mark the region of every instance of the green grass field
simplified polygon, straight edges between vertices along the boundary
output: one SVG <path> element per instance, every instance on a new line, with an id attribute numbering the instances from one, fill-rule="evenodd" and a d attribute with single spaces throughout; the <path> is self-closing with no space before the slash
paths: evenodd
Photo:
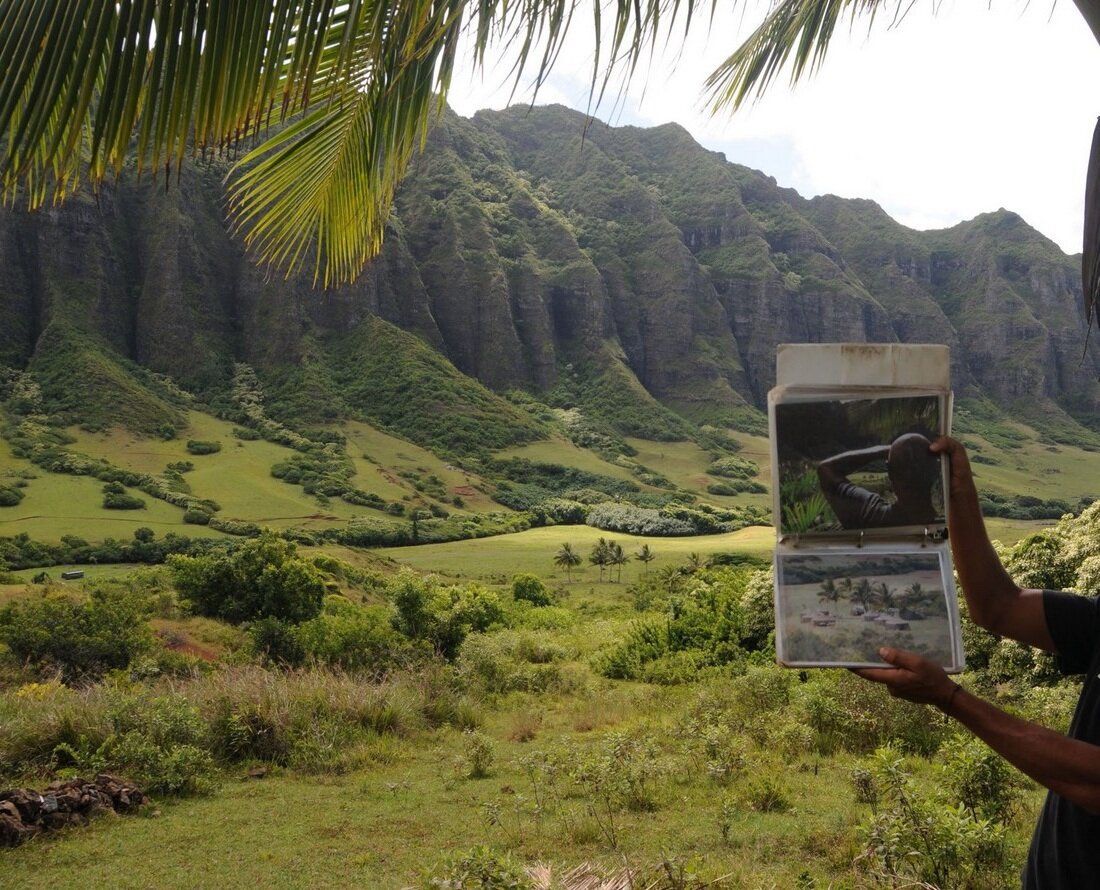
<path id="1" fill-rule="evenodd" d="M 549 440 L 540 441 L 502 450 L 495 454 L 499 457 L 517 457 L 540 463 L 553 463 L 566 465 L 588 472 L 636 482 L 644 490 L 655 491 L 659 490 L 640 483 L 637 478 L 629 469 L 605 460 L 590 450 L 579 447 L 564 437 L 556 437 Z"/>
<path id="2" fill-rule="evenodd" d="M 367 424 L 352 421 L 338 428 L 347 438 L 348 446 L 347 451 L 356 468 L 355 484 L 365 491 L 374 492 L 388 500 L 398 500 L 416 493 L 413 483 L 399 475 L 404 472 L 425 476 L 433 474 L 442 480 L 449 498 L 460 497 L 464 504 L 461 509 L 447 503 L 447 509 L 459 512 L 480 512 L 504 509 L 476 487 L 484 484 L 481 478 L 444 461 L 428 450 L 383 432 Z"/>
<path id="3" fill-rule="evenodd" d="M 1031 494 L 1045 499 L 1060 498 L 1075 500 L 1083 496 L 1100 496 L 1100 455 L 1071 446 L 1045 443 L 1033 438 L 1034 432 L 1022 427 L 1030 436 L 1019 449 L 1000 449 L 976 435 L 967 437 L 972 459 L 978 454 L 994 460 L 995 464 L 979 463 L 972 460 L 972 468 L 979 489 L 1006 494 Z"/>
<path id="4" fill-rule="evenodd" d="M 803 755 L 786 762 L 779 787 L 792 804 L 786 811 L 762 812 L 741 806 L 728 816 L 725 839 L 722 832 L 723 807 L 731 792 L 688 768 L 662 780 L 650 811 L 617 813 L 618 850 L 610 848 L 577 799 L 572 819 L 538 817 L 523 758 L 571 740 L 583 750 L 605 731 L 652 732 L 663 747 L 674 748 L 675 721 L 697 692 L 689 687 L 658 688 L 619 683 L 578 697 L 512 697 L 488 714 L 482 730 L 496 757 L 488 777 L 473 780 L 462 775 L 467 738 L 456 729 L 442 728 L 415 742 L 380 736 L 363 754 L 364 766 L 347 775 L 305 776 L 276 772 L 260 781 L 232 775 L 213 796 L 158 803 L 139 816 L 96 820 L 90 827 L 0 853 L 4 888 L 32 890 L 44 884 L 123 888 L 211 888 L 220 887 L 339 888 L 358 887 L 403 890 L 426 886 L 426 879 L 449 854 L 482 845 L 511 852 L 520 861 L 545 863 L 558 875 L 582 863 L 599 864 L 618 873 L 628 866 L 655 877 L 662 862 L 695 872 L 698 883 L 652 885 L 670 888 L 714 887 L 780 890 L 801 886 L 860 887 L 851 865 L 858 854 L 856 826 L 868 818 L 869 807 L 855 802 L 850 776 L 856 757 Z M 1009 837 L 1009 856 L 1022 859 L 1029 820 L 1038 807 L 1040 796 L 1031 791 L 1023 801 L 1022 827 Z M 526 742 L 515 739 L 520 722 L 535 729 Z"/>
<path id="5" fill-rule="evenodd" d="M 232 435 L 232 424 L 194 410 L 188 414 L 189 429 L 174 441 L 138 437 L 120 430 L 94 434 L 73 427 L 74 450 L 138 472 L 161 473 L 170 462 L 190 460 L 195 468 L 184 477 L 195 495 L 217 501 L 223 507 L 219 516 L 277 528 L 325 528 L 359 517 L 389 518 L 385 513 L 332 498 L 327 504 L 271 476 L 270 467 L 293 456 L 293 450 L 265 441 L 241 441 Z M 141 494 L 147 505 L 140 511 L 110 511 L 102 508 L 101 484 L 94 479 L 49 473 L 13 456 L 7 444 L 0 441 L 0 475 L 31 474 L 19 506 L 0 509 L 0 536 L 25 532 L 35 539 L 54 543 L 66 534 L 95 541 L 108 537 L 128 539 L 136 528 L 147 525 L 160 535 L 170 531 L 190 536 L 217 535 L 205 527 L 183 524 L 182 510 Z M 351 483 L 390 502 L 422 505 L 439 504 L 452 513 L 478 512 L 503 509 L 484 493 L 484 480 L 450 464 L 422 448 L 360 422 L 349 422 L 337 427 L 347 438 L 347 453 L 357 471 Z M 1071 500 L 1100 492 L 1100 455 L 1067 446 L 1046 445 L 1031 437 L 1017 450 L 1000 449 L 974 435 L 973 453 L 996 462 L 973 464 L 980 488 L 999 493 L 1032 493 Z M 714 496 L 706 494 L 706 486 L 721 479 L 707 474 L 711 453 L 691 442 L 653 442 L 631 438 L 638 463 L 669 478 L 676 485 L 718 505 L 771 505 L 771 495 Z M 560 437 L 498 452 L 502 456 L 521 456 L 533 461 L 565 464 L 590 472 L 638 482 L 632 472 Z M 509 568 L 492 554 L 525 548 L 501 541 L 488 549 L 485 542 L 472 541 L 439 553 L 424 547 L 424 555 L 396 557 L 460 575 L 466 563 L 488 562 L 478 572 L 483 576 L 499 576 Z M 989 519 L 990 535 L 1008 545 L 1053 522 Z M 760 465 L 758 480 L 768 482 L 769 451 L 767 438 L 736 434 L 743 447 L 740 454 Z M 695 537 L 682 546 L 664 541 L 650 542 L 659 553 L 706 551 L 723 543 Z M 188 438 L 222 442 L 222 450 L 214 455 L 193 456 L 184 447 Z M 575 543 L 587 549 L 590 545 L 584 531 Z"/>
<path id="6" fill-rule="evenodd" d="M 707 469 L 712 462 L 711 454 L 693 442 L 654 442 L 638 439 L 626 439 L 638 452 L 634 459 L 645 466 L 658 470 L 678 486 L 718 505 L 727 506 L 750 504 L 771 507 L 771 494 L 712 495 L 706 491 L 709 484 L 725 481 L 721 476 L 708 474 Z M 767 438 L 738 434 L 736 438 L 744 445 L 738 455 L 756 463 L 761 468 L 755 480 L 770 486 L 770 453 Z"/>
<path id="7" fill-rule="evenodd" d="M 647 569 L 651 574 L 666 565 L 680 565 L 694 552 L 704 557 L 714 553 L 737 552 L 769 558 L 775 543 L 774 532 L 770 527 L 752 527 L 728 534 L 679 538 L 642 537 L 608 532 L 586 526 L 556 526 L 533 529 L 514 534 L 438 544 L 382 549 L 373 552 L 398 564 L 450 578 L 475 580 L 492 584 L 506 584 L 514 574 L 525 572 L 537 574 L 551 584 L 573 594 L 581 600 L 613 601 L 625 595 L 625 587 L 647 570 L 642 563 L 633 560 L 624 567 L 619 582 L 606 572 L 601 583 L 599 569 L 587 562 L 588 553 L 599 538 L 617 541 L 631 557 L 645 543 L 656 556 Z M 554 556 L 563 543 L 570 543 L 587 561 L 572 571 L 570 582 L 565 571 L 553 565 Z"/>

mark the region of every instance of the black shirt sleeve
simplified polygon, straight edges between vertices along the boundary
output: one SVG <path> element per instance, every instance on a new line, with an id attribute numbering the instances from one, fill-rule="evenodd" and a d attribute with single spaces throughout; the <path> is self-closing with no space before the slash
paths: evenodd
<path id="1" fill-rule="evenodd" d="M 1067 675 L 1083 674 L 1089 670 L 1094 650 L 1100 638 L 1100 598 L 1083 596 L 1063 591 L 1043 591 L 1044 614 L 1051 637 L 1055 645 L 1060 670 Z"/>

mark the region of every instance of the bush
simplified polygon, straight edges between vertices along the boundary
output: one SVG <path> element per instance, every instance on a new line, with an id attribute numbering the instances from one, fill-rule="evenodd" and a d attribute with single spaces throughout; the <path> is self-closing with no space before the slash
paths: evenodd
<path id="1" fill-rule="evenodd" d="M 279 665 L 292 666 L 299 665 L 304 661 L 305 653 L 293 626 L 287 624 L 275 617 L 267 616 L 253 623 L 249 629 L 251 651 L 265 662 Z"/>
<path id="2" fill-rule="evenodd" d="M 348 602 L 347 607 L 331 614 L 327 606 L 325 613 L 299 625 L 294 632 L 304 656 L 321 663 L 335 665 L 348 669 L 365 670 L 381 675 L 400 664 L 409 654 L 408 642 L 393 628 L 391 609 L 379 606 L 360 607 Z"/>
<path id="3" fill-rule="evenodd" d="M 449 660 L 454 659 L 466 635 L 472 631 L 483 631 L 504 622 L 504 612 L 496 594 L 476 584 L 459 587 L 442 588 L 433 578 L 422 578 L 409 571 L 405 571 L 386 589 L 397 611 L 393 625 L 409 639 L 427 642 L 439 655 Z"/>
<path id="4" fill-rule="evenodd" d="M 59 670 L 67 681 L 101 676 L 109 670 L 128 667 L 132 658 L 151 649 L 153 640 L 148 623 L 150 603 L 144 594 L 112 589 L 97 589 L 86 602 L 63 594 L 54 594 L 12 603 L 0 610 L 0 641 L 6 644 L 14 658 L 45 670 Z"/>
<path id="5" fill-rule="evenodd" d="M 314 617 L 320 612 L 325 592 L 324 580 L 320 572 L 311 562 L 297 556 L 295 545 L 269 532 L 256 539 L 248 541 L 229 554 L 204 556 L 171 556 L 169 564 L 177 590 L 201 614 L 235 623 L 270 617 L 297 624 Z"/>
<path id="6" fill-rule="evenodd" d="M 1007 887 L 1011 881 L 1004 825 L 991 820 L 978 818 L 965 808 L 955 806 L 933 795 L 926 795 L 916 790 L 897 750 L 885 746 L 877 751 L 869 766 L 881 801 L 878 811 L 864 828 L 866 846 L 856 865 L 886 886 L 917 885 L 943 887 Z"/>
<path id="7" fill-rule="evenodd" d="M 104 486 L 104 492 L 103 507 L 107 509 L 114 509 L 125 510 L 142 509 L 146 506 L 144 500 L 135 496 L 129 494 L 124 491 L 120 492 L 113 490 L 109 490 L 109 486 Z"/>
<path id="8" fill-rule="evenodd" d="M 24 499 L 24 494 L 19 488 L 4 487 L 0 489 L 0 507 L 8 507 L 18 505 Z"/>
<path id="9" fill-rule="evenodd" d="M 734 479 L 749 480 L 756 476 L 759 472 L 759 466 L 752 461 L 738 456 L 727 456 L 715 460 L 706 470 L 710 474 Z"/>
<path id="10" fill-rule="evenodd" d="M 452 890 L 534 890 L 535 884 L 527 875 L 523 867 L 508 854 L 497 854 L 485 847 L 477 847 L 453 856 L 433 874 L 428 883 L 428 887 Z"/>
<path id="11" fill-rule="evenodd" d="M 974 817 L 1002 822 L 1008 822 L 1014 813 L 1021 785 L 1019 774 L 1003 759 L 977 738 L 967 735 L 958 735 L 943 746 L 944 770 L 947 788 L 953 795 Z"/>
<path id="12" fill-rule="evenodd" d="M 515 600 L 529 602 L 538 607 L 549 606 L 553 604 L 553 598 L 540 578 L 530 573 L 524 573 L 513 576 L 512 581 L 512 593 Z"/>
<path id="13" fill-rule="evenodd" d="M 467 730 L 463 733 L 465 768 L 465 774 L 467 778 L 476 779 L 485 778 L 491 775 L 495 760 L 495 751 L 491 742 L 487 737 L 476 731 Z"/>
<path id="14" fill-rule="evenodd" d="M 220 451 L 222 447 L 221 443 L 216 441 L 192 440 L 186 441 L 186 448 L 189 453 L 193 455 L 207 455 L 216 453 Z"/>
<path id="15" fill-rule="evenodd" d="M 183 518 L 184 523 L 204 526 L 209 524 L 211 519 L 211 514 L 207 511 L 195 508 L 190 508 L 185 511 Z"/>

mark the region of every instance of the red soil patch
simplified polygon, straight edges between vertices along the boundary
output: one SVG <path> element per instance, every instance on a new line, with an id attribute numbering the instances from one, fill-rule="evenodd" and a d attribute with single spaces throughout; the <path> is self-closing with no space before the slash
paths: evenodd
<path id="1" fill-rule="evenodd" d="M 187 638 L 181 638 L 177 635 L 167 635 L 162 632 L 158 634 L 168 650 L 200 658 L 210 663 L 217 659 L 217 653 L 210 648 L 202 646 Z"/>
<path id="2" fill-rule="evenodd" d="M 455 494 L 466 497 L 475 497 L 478 493 L 472 486 L 456 486 L 452 488 L 452 492 Z"/>

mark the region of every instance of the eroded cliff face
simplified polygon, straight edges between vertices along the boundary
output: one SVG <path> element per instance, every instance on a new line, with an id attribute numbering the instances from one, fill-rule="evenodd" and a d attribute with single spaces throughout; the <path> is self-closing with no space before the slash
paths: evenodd
<path id="1" fill-rule="evenodd" d="M 6 211 L 0 218 L 0 362 L 21 367 L 32 359 L 43 331 L 54 321 L 73 325 L 120 355 L 201 391 L 225 385 L 237 360 L 270 372 L 315 364 L 318 351 L 376 318 L 416 335 L 464 372 L 499 392 L 519 388 L 567 400 L 589 381 L 629 381 L 627 398 L 656 399 L 693 420 L 729 423 L 751 405 L 761 409 L 774 377 L 775 344 L 782 342 L 886 341 L 945 343 L 952 348 L 954 381 L 960 393 L 988 396 L 1003 405 L 1038 403 L 1093 425 L 1100 416 L 1100 356 L 1092 346 L 1082 359 L 1085 337 L 1077 263 L 1011 213 L 999 211 L 941 232 L 916 232 L 898 225 L 873 203 L 828 197 L 806 200 L 767 177 L 699 147 L 681 127 L 610 128 L 561 107 L 482 112 L 469 121 L 446 114 L 400 190 L 383 251 L 356 284 L 324 292 L 256 267 L 225 231 L 220 182 L 223 171 L 193 165 L 169 190 L 129 182 L 30 216 Z"/>

